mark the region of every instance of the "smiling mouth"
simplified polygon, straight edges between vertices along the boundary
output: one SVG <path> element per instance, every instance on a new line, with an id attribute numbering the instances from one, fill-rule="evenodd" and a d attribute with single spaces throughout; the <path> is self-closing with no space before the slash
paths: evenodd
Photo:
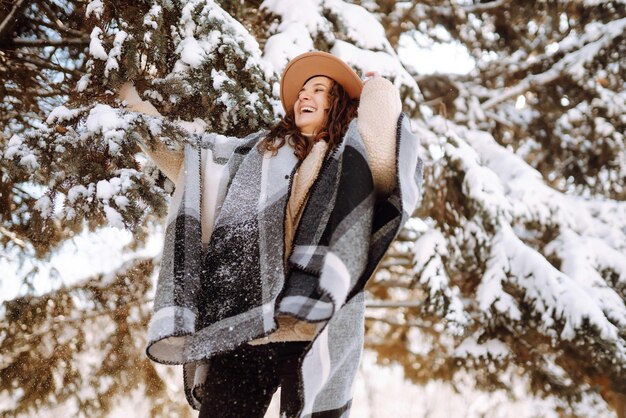
<path id="1" fill-rule="evenodd" d="M 305 106 L 300 109 L 300 113 L 312 113 L 316 111 L 318 109 L 312 108 L 314 107 Z"/>

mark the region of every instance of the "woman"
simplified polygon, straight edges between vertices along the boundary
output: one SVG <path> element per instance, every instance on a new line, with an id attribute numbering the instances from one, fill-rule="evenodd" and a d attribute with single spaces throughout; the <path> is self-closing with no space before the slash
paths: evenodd
<path id="1" fill-rule="evenodd" d="M 281 100 L 287 115 L 273 129 L 243 138 L 225 138 L 218 135 L 203 135 L 195 145 L 186 145 L 182 155 L 162 148 L 143 148 L 177 186 L 170 208 L 163 257 L 155 300 L 155 312 L 149 327 L 147 356 L 163 364 L 184 364 L 186 396 L 202 417 L 262 417 L 277 387 L 281 385 L 281 415 L 289 417 L 310 416 L 340 417 L 349 415 L 352 385 L 363 346 L 363 287 L 401 226 L 415 208 L 420 195 L 421 165 L 407 119 L 401 116 L 399 94 L 390 82 L 376 76 L 364 85 L 354 71 L 338 58 L 324 52 L 310 52 L 296 57 L 287 65 L 281 80 Z M 121 93 L 133 110 L 154 112 L 125 88 Z"/>

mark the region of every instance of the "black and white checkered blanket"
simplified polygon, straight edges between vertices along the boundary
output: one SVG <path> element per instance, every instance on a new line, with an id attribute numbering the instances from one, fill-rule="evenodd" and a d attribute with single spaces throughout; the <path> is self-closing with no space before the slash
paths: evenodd
<path id="1" fill-rule="evenodd" d="M 284 216 L 297 161 L 290 146 L 283 146 L 275 156 L 260 154 L 255 146 L 264 133 L 258 133 L 242 139 L 206 134 L 185 148 L 184 163 L 178 178 L 168 217 L 164 249 L 154 306 L 155 311 L 149 326 L 147 356 L 161 364 L 184 364 L 185 393 L 192 407 L 199 409 L 201 400 L 194 388 L 205 381 L 207 374 L 219 372 L 209 367 L 211 356 L 270 333 L 276 329 L 276 314 L 289 314 L 310 322 L 321 322 L 325 324 L 310 345 L 302 365 L 302 418 L 321 411 L 333 417 L 348 416 L 352 389 L 363 345 L 363 287 L 401 227 L 418 205 L 421 193 L 422 163 L 418 156 L 418 143 L 411 131 L 409 119 L 401 114 L 397 127 L 397 187 L 390 197 L 376 199 L 366 151 L 355 120 L 351 124 L 343 140 L 325 161 L 309 194 L 287 263 L 284 254 Z"/>

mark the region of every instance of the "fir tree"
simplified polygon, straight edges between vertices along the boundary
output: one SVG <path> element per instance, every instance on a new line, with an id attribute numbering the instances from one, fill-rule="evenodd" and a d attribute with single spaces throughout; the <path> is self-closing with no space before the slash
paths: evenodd
<path id="1" fill-rule="evenodd" d="M 592 403 L 596 412 L 610 408 L 626 418 L 626 213 L 624 181 L 626 174 L 624 64 L 626 12 L 623 2 L 403 1 L 259 1 L 239 2 L 202 0 L 133 2 L 109 0 L 34 2 L 15 0 L 0 4 L 0 72 L 3 78 L 0 130 L 0 244 L 6 256 L 42 269 L 62 244 L 83 231 L 113 225 L 133 231 L 128 253 L 140 248 L 161 222 L 173 185 L 139 153 L 138 140 L 178 147 L 192 129 L 240 136 L 269 126 L 279 117 L 278 76 L 290 57 L 315 48 L 338 54 L 360 73 L 375 69 L 400 87 L 406 112 L 412 117 L 427 165 L 423 205 L 391 249 L 368 287 L 367 346 L 377 353 L 380 364 L 400 363 L 409 379 L 420 384 L 436 379 L 458 384 L 468 373 L 479 389 L 513 391 L 521 381 L 531 395 L 555 398 L 559 413 L 569 416 L 589 416 L 580 405 Z M 9 415 L 32 414 L 58 404 L 68 405 L 73 415 L 102 416 L 134 389 L 151 401 L 149 416 L 191 416 L 182 394 L 166 386 L 173 370 L 152 364 L 143 356 L 144 332 L 149 315 L 152 284 L 159 260 L 136 254 L 112 274 L 93 276 L 42 295 L 31 286 L 35 271 L 25 274 L 26 289 L 20 297 L 3 303 L 0 331 L 0 392 L 14 399 L 2 412 Z M 422 45 L 458 42 L 476 63 L 470 74 L 423 74 L 406 53 L 416 42 Z M 129 112 L 117 93 L 128 81 L 163 114 L 161 118 Z"/>

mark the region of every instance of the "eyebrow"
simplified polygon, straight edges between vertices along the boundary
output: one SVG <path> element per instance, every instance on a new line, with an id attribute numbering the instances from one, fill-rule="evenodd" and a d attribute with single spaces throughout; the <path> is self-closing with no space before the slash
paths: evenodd
<path id="1" fill-rule="evenodd" d="M 312 85 L 313 87 L 320 86 L 327 88 L 329 87 L 324 84 L 320 82 L 317 82 Z M 304 90 L 304 86 L 298 91 L 300 92 Z"/>

